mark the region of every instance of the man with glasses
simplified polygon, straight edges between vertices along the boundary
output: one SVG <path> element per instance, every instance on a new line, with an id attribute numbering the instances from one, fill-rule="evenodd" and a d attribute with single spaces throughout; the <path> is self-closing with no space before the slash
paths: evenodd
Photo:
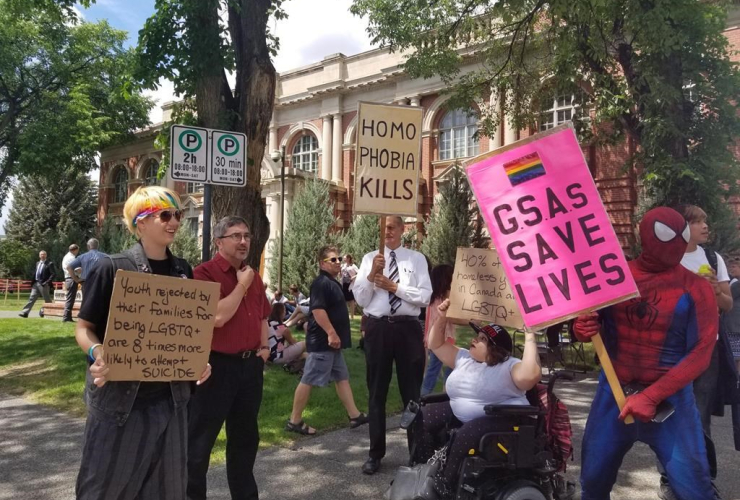
<path id="1" fill-rule="evenodd" d="M 369 424 L 370 444 L 369 457 L 362 468 L 363 473 L 371 475 L 378 471 L 380 463 L 386 452 L 386 400 L 395 362 L 399 390 L 404 407 L 412 400 L 418 400 L 423 377 L 426 353 L 423 342 L 423 333 L 418 319 L 422 307 L 428 306 L 432 290 L 427 262 L 423 254 L 403 247 L 401 243 L 405 224 L 401 217 L 393 216 L 386 219 L 384 253 L 370 252 L 364 256 L 353 286 L 354 299 L 362 307 L 367 319 L 364 345 L 367 367 L 367 381 L 369 392 Z"/>
<path id="2" fill-rule="evenodd" d="M 313 435 L 316 431 L 303 421 L 302 414 L 308 402 L 313 386 L 323 387 L 333 380 L 337 394 L 347 412 L 351 429 L 367 423 L 368 417 L 357 409 L 349 382 L 349 373 L 341 350 L 351 347 L 350 322 L 342 288 L 336 278 L 340 271 L 341 260 L 335 247 L 327 246 L 321 249 L 318 254 L 320 273 L 312 284 L 310 290 L 311 301 L 310 305 L 311 317 L 306 338 L 306 348 L 308 356 L 301 381 L 295 391 L 292 414 L 284 430 L 304 435 Z"/>
<path id="3" fill-rule="evenodd" d="M 258 416 L 262 398 L 264 365 L 270 355 L 267 320 L 271 311 L 260 275 L 244 262 L 250 249 L 251 237 L 247 223 L 242 217 L 228 216 L 220 220 L 214 229 L 214 239 L 218 251 L 213 259 L 198 266 L 194 271 L 195 279 L 220 283 L 221 291 L 217 311 L 210 358 L 213 376 L 196 391 L 190 405 L 187 499 L 205 499 L 207 491 L 206 479 L 211 451 L 222 426 L 226 423 L 227 445 L 226 460 L 227 478 L 232 499 L 258 500 L 258 489 L 253 473 L 253 468 L 259 443 Z"/>

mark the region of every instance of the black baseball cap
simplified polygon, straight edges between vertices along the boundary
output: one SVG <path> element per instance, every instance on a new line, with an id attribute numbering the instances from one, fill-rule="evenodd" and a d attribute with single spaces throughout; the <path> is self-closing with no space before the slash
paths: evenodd
<path id="1" fill-rule="evenodd" d="M 512 338 L 505 328 L 493 323 L 481 327 L 479 331 L 485 334 L 492 343 L 510 353 L 512 352 L 513 346 Z"/>

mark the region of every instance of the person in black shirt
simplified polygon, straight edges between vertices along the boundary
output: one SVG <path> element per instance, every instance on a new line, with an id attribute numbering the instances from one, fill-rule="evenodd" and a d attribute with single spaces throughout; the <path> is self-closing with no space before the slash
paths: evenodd
<path id="1" fill-rule="evenodd" d="M 348 413 L 351 429 L 367 423 L 367 416 L 356 408 L 349 380 L 349 373 L 341 349 L 351 348 L 350 322 L 342 288 L 336 278 L 341 268 L 341 260 L 335 247 L 328 246 L 321 249 L 318 254 L 320 273 L 311 285 L 310 294 L 311 299 L 310 304 L 311 317 L 306 338 L 308 356 L 301 381 L 296 389 L 291 417 L 285 427 L 286 431 L 307 435 L 315 434 L 316 430 L 308 426 L 302 419 L 302 413 L 308 402 L 312 386 L 326 386 L 331 380 L 335 381 L 335 386 L 338 396 Z"/>
<path id="2" fill-rule="evenodd" d="M 109 370 L 104 361 L 103 346 L 116 270 L 121 269 L 191 279 L 193 271 L 187 262 L 172 255 L 168 248 L 180 224 L 179 198 L 173 191 L 156 185 L 138 189 L 126 202 L 123 212 L 128 229 L 141 239 L 132 247 L 121 254 L 104 258 L 90 271 L 75 331 L 77 343 L 88 356 L 89 367 L 85 387 L 85 398 L 88 410 L 80 469 L 76 486 L 77 500 L 116 498 L 122 500 L 145 498 L 185 499 L 187 479 L 187 405 L 191 392 L 191 383 L 183 381 L 163 382 L 118 382 L 105 380 Z M 197 385 L 209 378 L 211 367 L 207 365 Z"/>

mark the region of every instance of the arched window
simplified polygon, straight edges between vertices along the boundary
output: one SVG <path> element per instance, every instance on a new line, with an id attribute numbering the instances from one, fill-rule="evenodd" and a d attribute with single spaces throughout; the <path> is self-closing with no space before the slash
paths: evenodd
<path id="1" fill-rule="evenodd" d="M 318 141 L 312 134 L 306 134 L 297 141 L 293 149 L 292 156 L 292 167 L 311 173 L 316 173 L 318 165 Z"/>
<path id="2" fill-rule="evenodd" d="M 143 175 L 144 182 L 146 186 L 151 186 L 158 185 L 159 181 L 157 177 L 159 166 L 158 162 L 155 160 L 150 160 L 144 168 Z"/>
<path id="3" fill-rule="evenodd" d="M 127 170 L 124 166 L 119 166 L 116 170 L 113 177 L 114 193 L 114 203 L 118 203 L 125 202 L 128 196 L 128 182 L 129 178 Z"/>
<path id="4" fill-rule="evenodd" d="M 478 118 L 474 115 L 470 115 L 463 110 L 458 109 L 447 112 L 443 118 L 439 126 L 440 134 L 440 146 L 439 159 L 444 160 L 474 156 L 479 153 L 479 145 L 478 141 L 474 136 L 478 129 Z"/>
<path id="5" fill-rule="evenodd" d="M 540 119 L 540 125 L 539 130 L 544 131 L 566 122 L 581 114 L 584 97 L 582 93 L 573 94 L 569 93 L 554 93 L 551 98 L 543 103 Z"/>
<path id="6" fill-rule="evenodd" d="M 188 181 L 186 190 L 187 194 L 193 194 L 202 193 L 204 190 L 204 183 L 199 183 L 189 182 Z"/>

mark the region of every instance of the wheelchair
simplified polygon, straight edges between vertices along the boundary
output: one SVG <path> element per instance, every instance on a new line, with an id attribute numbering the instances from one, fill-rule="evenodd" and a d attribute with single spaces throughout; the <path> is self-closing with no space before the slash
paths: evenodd
<path id="1" fill-rule="evenodd" d="M 570 451 L 563 454 L 549 438 L 548 423 L 553 421 L 550 417 L 559 403 L 552 392 L 557 379 L 573 380 L 573 376 L 566 372 L 556 372 L 551 375 L 547 385 L 539 384 L 526 394 L 531 405 L 486 405 L 485 414 L 504 418 L 508 424 L 505 430 L 487 433 L 481 437 L 477 449 L 471 451 L 461 464 L 454 496 L 455 500 L 571 500 L 575 494 L 575 484 L 571 481 L 566 481 L 563 474 Z M 417 407 L 423 410 L 424 405 L 450 400 L 446 394 L 432 394 L 421 398 Z M 442 446 L 454 437 L 454 429 L 446 429 L 444 438 L 440 436 L 436 439 Z"/>

